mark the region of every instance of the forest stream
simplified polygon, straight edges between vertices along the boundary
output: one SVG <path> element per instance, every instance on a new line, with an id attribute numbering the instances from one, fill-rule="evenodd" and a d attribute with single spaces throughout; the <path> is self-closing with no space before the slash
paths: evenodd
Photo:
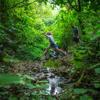
<path id="1" fill-rule="evenodd" d="M 61 93 L 62 92 L 64 92 L 64 86 L 66 86 L 69 82 L 70 84 L 71 80 L 69 76 L 64 76 L 68 74 L 68 69 L 66 69 L 66 67 L 64 65 L 60 66 L 59 67 L 55 69 L 55 65 L 54 67 L 46 66 L 42 63 L 45 63 L 41 61 L 38 62 L 39 61 L 34 62 L 31 64 L 30 62 L 28 63 L 32 65 L 29 65 L 29 66 L 22 64 L 21 67 L 19 63 L 18 65 L 19 65 L 17 70 L 17 66 L 14 70 L 16 73 L 17 71 L 21 73 L 22 71 L 25 75 L 26 73 L 32 77 L 33 77 L 35 82 L 44 81 L 48 81 L 44 84 L 47 86 L 45 90 L 46 93 L 50 95 L 57 95 Z M 24 69 L 27 70 L 25 71 L 23 70 L 24 68 L 22 67 L 27 66 L 27 68 Z M 62 73 L 64 74 L 65 72 L 65 75 L 62 75 Z M 53 61 L 55 60 L 54 58 Z M 48 62 L 47 60 L 46 62 Z"/>
<path id="2" fill-rule="evenodd" d="M 88 88 L 82 88 L 82 86 L 89 87 L 93 84 L 87 84 L 84 82 L 82 83 L 81 81 L 88 75 L 86 72 L 82 71 L 83 72 L 79 71 L 75 72 L 75 71 L 71 63 L 70 64 L 71 56 L 72 55 L 59 59 L 52 59 L 44 60 L 28 61 L 24 61 L 13 63 L 8 63 L 5 68 L 5 63 L 3 66 L 3 62 L 0 69 L 1 73 L 8 73 L 6 74 L 2 74 L 0 75 L 1 85 L 6 86 L 4 87 L 0 87 L 1 98 L 4 98 L 0 100 L 6 100 L 7 98 L 11 98 L 13 100 L 12 97 L 13 98 L 16 100 L 40 100 L 41 97 L 41 100 L 70 100 L 70 98 L 73 98 L 73 100 L 77 97 L 79 97 L 78 94 L 84 94 L 88 92 L 93 93 L 92 96 L 93 94 L 96 99 L 94 91 Z M 3 97 L 6 93 L 7 97 Z M 100 92 L 96 92 L 96 96 L 98 93 Z M 87 97 L 85 98 L 89 98 L 91 97 Z M 90 69 L 88 72 L 91 71 Z M 66 96 L 65 94 L 66 92 Z M 21 99 L 22 98 L 24 99 Z M 36 99 L 33 99 L 34 98 Z"/>
<path id="3" fill-rule="evenodd" d="M 0 0 L 0 100 L 100 100 L 100 19 L 100 0 Z"/>
<path id="4" fill-rule="evenodd" d="M 25 80 L 29 80 L 32 82 L 28 84 L 25 84 L 27 85 L 25 86 L 29 88 L 28 92 L 31 88 L 32 89 L 34 90 L 34 95 L 40 94 L 43 93 L 41 94 L 46 96 L 50 95 L 53 96 L 58 100 L 60 99 L 57 99 L 60 95 L 61 94 L 65 92 L 66 91 L 65 86 L 67 89 L 67 90 L 71 88 L 72 86 L 73 88 L 73 83 L 71 83 L 71 80 L 69 76 L 67 76 L 68 74 L 68 70 L 64 65 L 59 67 L 55 69 L 54 67 L 47 66 L 46 67 L 44 63 L 48 62 L 49 61 L 43 62 L 44 61 L 39 61 L 31 62 L 33 61 L 28 62 L 24 61 L 26 62 L 14 63 L 16 64 L 11 64 L 8 71 L 13 74 L 19 75 L 20 76 L 21 74 L 21 78 L 23 76 L 27 79 Z M 15 87 L 17 92 L 18 90 L 19 92 L 18 88 L 19 90 L 18 86 L 16 89 L 16 86 L 18 85 L 13 85 L 15 86 L 11 86 L 11 90 L 13 90 Z M 33 88 L 32 84 L 33 85 L 36 84 L 36 87 L 33 89 Z M 23 89 L 22 87 L 22 89 L 20 88 L 22 91 Z M 59 60 L 57 59 L 56 59 L 57 61 Z M 24 91 L 26 91 L 25 88 Z"/>

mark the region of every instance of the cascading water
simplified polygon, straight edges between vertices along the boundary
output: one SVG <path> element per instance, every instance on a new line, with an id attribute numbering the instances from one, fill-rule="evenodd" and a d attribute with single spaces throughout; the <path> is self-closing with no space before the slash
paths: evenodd
<path id="1" fill-rule="evenodd" d="M 48 86 L 47 93 L 49 93 L 51 95 L 56 95 L 62 92 L 60 91 L 62 90 L 60 86 L 59 88 L 60 77 L 55 76 L 53 73 L 52 74 L 49 68 L 47 69 L 48 71 L 48 79 L 47 77 L 49 84 L 49 88 Z"/>
<path id="2" fill-rule="evenodd" d="M 49 94 L 54 95 L 59 94 L 61 92 L 61 88 L 58 86 L 59 82 L 59 78 L 55 76 L 56 77 L 52 77 L 48 78 L 49 84 L 49 88 L 47 89 Z"/>

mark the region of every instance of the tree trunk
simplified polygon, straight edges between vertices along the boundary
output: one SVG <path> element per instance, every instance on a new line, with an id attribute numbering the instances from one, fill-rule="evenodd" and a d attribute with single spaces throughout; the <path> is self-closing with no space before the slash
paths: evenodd
<path id="1" fill-rule="evenodd" d="M 78 18 L 80 30 L 83 35 L 86 33 L 84 31 L 85 27 L 84 26 L 80 15 L 78 11 Z"/>
<path id="2" fill-rule="evenodd" d="M 78 5 L 78 11 L 77 9 L 78 16 L 79 26 L 82 34 L 85 34 L 84 30 L 85 28 L 82 21 L 80 14 L 81 14 L 82 8 L 80 0 L 77 1 Z"/>
<path id="3" fill-rule="evenodd" d="M 6 34 L 7 32 L 5 31 L 8 31 L 2 28 L 3 27 L 7 27 L 6 23 L 7 25 L 7 21 L 8 15 L 7 17 L 7 12 L 6 5 L 7 7 L 6 0 L 0 0 L 0 23 L 1 27 L 0 25 L 0 30 L 3 30 L 4 33 L 0 33 L 2 36 L 2 34 Z M 5 47 L 6 48 L 5 44 L 5 40 L 7 43 L 6 39 L 3 39 L 0 44 L 1 45 L 0 48 L 1 53 L 0 54 L 0 61 L 3 61 L 3 58 L 5 53 L 4 52 Z M 5 38 L 5 37 L 4 36 L 4 38 Z"/>

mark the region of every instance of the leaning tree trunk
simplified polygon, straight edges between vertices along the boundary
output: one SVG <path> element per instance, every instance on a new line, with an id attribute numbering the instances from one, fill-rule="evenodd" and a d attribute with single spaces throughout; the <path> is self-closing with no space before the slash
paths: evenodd
<path id="1" fill-rule="evenodd" d="M 0 23 L 1 23 L 5 26 L 7 22 L 7 7 L 6 0 L 0 0 Z"/>
<path id="2" fill-rule="evenodd" d="M 77 9 L 78 16 L 79 26 L 82 34 L 85 34 L 85 30 L 84 32 L 85 26 L 84 28 L 83 22 L 81 16 L 82 7 L 81 2 L 80 0 L 77 0 L 78 6 L 78 11 Z"/>
<path id="3" fill-rule="evenodd" d="M 84 27 L 83 22 L 80 15 L 80 12 L 78 12 L 78 19 L 80 31 L 84 36 L 85 32 L 84 30 L 86 28 Z"/>
<path id="4" fill-rule="evenodd" d="M 73 2 L 74 1 L 68 0 L 68 3 L 71 9 L 75 10 L 77 12 L 79 24 L 80 30 L 82 34 L 85 34 L 84 30 L 85 28 L 83 24 L 82 17 L 81 19 L 82 6 L 82 1 L 78 0 L 77 0 L 73 3 L 77 4 L 75 5 L 72 4 Z"/>
<path id="5" fill-rule="evenodd" d="M 4 52 L 5 47 L 6 49 L 5 42 L 6 41 L 5 37 L 3 37 L 3 35 L 7 33 L 4 27 L 7 27 L 7 18 L 8 20 L 7 11 L 7 5 L 6 0 L 0 0 L 0 29 L 1 33 L 0 31 L 1 38 L 2 37 L 4 38 L 0 41 L 0 61 L 2 62 L 3 61 L 3 57 L 5 53 Z"/>

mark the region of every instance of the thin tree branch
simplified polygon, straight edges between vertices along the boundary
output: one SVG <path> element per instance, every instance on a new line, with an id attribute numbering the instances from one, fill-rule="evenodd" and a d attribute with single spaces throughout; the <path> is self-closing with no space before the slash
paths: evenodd
<path id="1" fill-rule="evenodd" d="M 22 2 L 18 3 L 13 6 L 9 8 L 8 9 L 8 10 L 16 8 L 20 8 L 26 6 L 27 6 L 37 1 L 29 2 L 31 3 L 22 4 L 26 2 L 24 1 Z"/>
<path id="2" fill-rule="evenodd" d="M 24 4 L 16 7 L 18 7 L 19 8 L 27 6 L 32 4 L 37 1 L 34 1 L 26 4 Z"/>
<path id="3" fill-rule="evenodd" d="M 81 4 L 80 0 L 78 0 L 78 10 L 80 13 L 81 9 Z"/>
<path id="4" fill-rule="evenodd" d="M 78 12 L 78 9 L 73 6 L 70 1 L 71 0 L 68 0 L 68 2 L 71 8 L 72 8 Z"/>
<path id="5" fill-rule="evenodd" d="M 11 7 L 7 8 L 10 9 L 12 9 L 25 2 L 24 0 L 22 1 L 18 3 L 17 3 Z"/>

